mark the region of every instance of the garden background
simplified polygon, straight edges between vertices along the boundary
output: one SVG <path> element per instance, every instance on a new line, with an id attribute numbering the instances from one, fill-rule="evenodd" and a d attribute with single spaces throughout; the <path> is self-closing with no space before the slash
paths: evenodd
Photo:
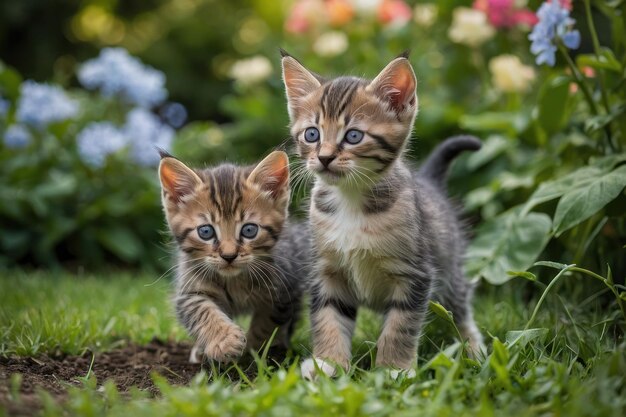
<path id="1" fill-rule="evenodd" d="M 45 1 L 0 2 L 0 338 L 0 410 L 56 413 L 64 407 L 79 415 L 162 413 L 247 414 L 320 415 L 342 413 L 383 415 L 419 410 L 427 416 L 464 413 L 621 415 L 625 412 L 626 240 L 626 2 L 619 0 L 535 0 L 417 1 L 391 0 L 257 0 Z M 447 313 L 437 309 L 421 351 L 417 377 L 391 381 L 383 372 L 353 372 L 338 379 L 311 384 L 297 379 L 297 361 L 261 370 L 256 378 L 213 375 L 209 384 L 201 376 L 189 387 L 177 387 L 154 377 L 158 395 L 151 401 L 129 399 L 90 368 L 59 390 L 61 397 L 42 393 L 8 367 L 17 356 L 46 357 L 99 354 L 121 346 L 144 346 L 153 339 L 187 344 L 184 333 L 174 322 L 167 298 L 171 277 L 172 251 L 160 206 L 156 146 L 197 167 L 226 161 L 251 164 L 275 148 L 291 149 L 278 49 L 282 47 L 319 74 L 374 77 L 389 60 L 408 49 L 418 79 L 419 113 L 408 155 L 418 164 L 438 142 L 455 133 L 470 133 L 482 138 L 483 150 L 457 160 L 450 175 L 450 193 L 461 203 L 471 239 L 466 265 L 468 278 L 478 282 L 477 318 L 490 350 L 479 360 L 467 359 L 460 344 L 437 334 L 447 327 Z M 370 356 L 380 319 L 366 312 L 360 321 L 354 347 Z M 294 338 L 294 355 L 306 356 L 310 346 L 305 322 Z M 293 214 L 301 217 L 309 184 L 294 184 Z"/>

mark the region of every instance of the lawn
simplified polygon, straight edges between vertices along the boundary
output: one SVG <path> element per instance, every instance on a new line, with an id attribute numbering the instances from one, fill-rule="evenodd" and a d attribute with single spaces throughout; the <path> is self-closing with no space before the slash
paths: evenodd
<path id="1" fill-rule="evenodd" d="M 489 344 L 488 356 L 475 361 L 467 358 L 453 337 L 454 331 L 445 319 L 433 313 L 422 340 L 416 378 L 393 378 L 384 370 L 366 370 L 380 323 L 378 316 L 366 311 L 360 313 L 353 347 L 358 365 L 347 374 L 334 379 L 323 378 L 311 383 L 299 377 L 298 360 L 309 352 L 308 323 L 302 323 L 293 338 L 294 352 L 280 367 L 257 360 L 258 374 L 242 367 L 198 369 L 198 376 L 178 380 L 166 362 L 174 359 L 171 348 L 176 348 L 179 361 L 186 353 L 189 341 L 174 320 L 169 302 L 170 280 L 150 274 L 111 273 L 81 276 L 45 273 L 5 272 L 0 275 L 0 415 L 34 412 L 33 403 L 42 415 L 117 416 L 227 416 L 270 415 L 274 416 L 405 415 L 539 416 L 548 415 L 579 416 L 623 416 L 626 409 L 626 351 L 613 304 L 607 304 L 606 291 L 598 287 L 597 292 L 579 293 L 571 283 L 581 278 L 573 275 L 560 283 L 546 297 L 528 331 L 514 333 L 525 328 L 536 305 L 543 285 L 520 278 L 500 287 L 482 285 L 475 301 L 477 321 Z M 132 388 L 115 379 L 106 382 L 100 361 L 124 361 L 125 351 L 150 363 L 152 357 L 143 355 L 141 345 L 149 352 L 171 351 L 159 373 L 150 371 L 149 364 L 134 364 L 132 368 L 151 384 L 149 389 Z M 71 379 L 61 366 L 49 375 L 61 388 L 49 393 L 34 387 L 34 395 L 23 395 L 27 375 L 11 374 L 11 363 L 21 360 L 48 366 L 46 362 L 65 358 L 65 365 L 73 361 L 82 354 L 76 373 Z M 552 270 L 538 270 L 549 279 Z M 17 358 L 30 355 L 34 360 Z"/>

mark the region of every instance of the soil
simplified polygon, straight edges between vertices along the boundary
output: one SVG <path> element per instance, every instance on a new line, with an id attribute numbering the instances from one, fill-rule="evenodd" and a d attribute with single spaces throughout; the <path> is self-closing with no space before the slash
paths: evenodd
<path id="1" fill-rule="evenodd" d="M 87 375 L 93 358 L 92 373 L 100 384 L 107 380 L 113 380 L 121 393 L 125 393 L 133 386 L 157 396 L 158 391 L 151 378 L 151 373 L 155 372 L 166 378 L 170 384 L 179 385 L 187 384 L 203 367 L 198 364 L 190 364 L 188 360 L 191 346 L 184 343 L 163 342 L 154 340 L 143 346 L 131 345 L 107 352 L 97 353 L 94 357 L 90 352 L 80 356 L 51 356 L 45 355 L 34 358 L 13 356 L 7 358 L 0 356 L 0 410 L 5 407 L 10 415 L 34 415 L 41 407 L 38 391 L 42 389 L 48 392 L 58 401 L 64 401 L 69 386 L 80 386 L 84 384 L 80 379 Z M 11 401 L 11 376 L 17 373 L 22 375 L 21 385 L 19 389 L 20 401 Z"/>

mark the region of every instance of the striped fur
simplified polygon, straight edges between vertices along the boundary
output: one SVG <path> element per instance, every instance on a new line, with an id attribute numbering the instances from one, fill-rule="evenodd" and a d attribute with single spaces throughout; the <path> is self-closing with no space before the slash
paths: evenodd
<path id="1" fill-rule="evenodd" d="M 415 363 L 418 340 L 429 299 L 437 299 L 453 312 L 455 321 L 475 353 L 483 340 L 473 320 L 471 306 L 472 287 L 464 277 L 462 267 L 465 239 L 455 212 L 445 195 L 444 180 L 448 165 L 460 151 L 478 149 L 481 143 L 474 138 L 452 138 L 439 147 L 425 164 L 422 172 L 413 172 L 404 156 L 417 111 L 416 78 L 406 56 L 397 57 L 372 81 L 354 77 L 341 77 L 325 81 L 309 72 L 295 58 L 285 55 L 282 60 L 292 133 L 298 154 L 316 178 L 311 195 L 310 222 L 316 259 L 310 292 L 313 353 L 318 365 L 328 367 L 327 360 L 347 369 L 351 358 L 351 338 L 359 306 L 366 306 L 384 314 L 384 326 L 377 343 L 377 365 L 408 369 Z M 364 134 L 361 142 L 349 143 L 347 132 L 354 129 Z M 319 140 L 307 141 L 305 134 L 310 127 L 319 130 Z M 314 375 L 313 360 L 303 363 L 303 375 Z"/>
<path id="2" fill-rule="evenodd" d="M 168 224 L 178 248 L 175 308 L 179 320 L 197 342 L 191 360 L 199 360 L 195 353 L 208 359 L 224 362 L 236 360 L 246 349 L 258 349 L 278 329 L 273 344 L 280 348 L 286 348 L 300 306 L 303 278 L 308 273 L 304 268 L 308 254 L 307 240 L 308 236 L 303 225 L 287 222 L 287 208 L 289 200 L 289 176 L 287 156 L 281 152 L 274 152 L 255 167 L 243 167 L 226 164 L 203 170 L 192 170 L 176 159 L 166 156 L 162 159 L 159 171 L 162 187 L 162 200 Z M 232 320 L 236 315 L 252 313 L 252 321 L 247 334 Z M 216 235 L 207 241 L 201 237 L 198 227 L 211 224 Z M 244 224 L 258 225 L 258 232 L 252 239 L 242 236 Z"/>

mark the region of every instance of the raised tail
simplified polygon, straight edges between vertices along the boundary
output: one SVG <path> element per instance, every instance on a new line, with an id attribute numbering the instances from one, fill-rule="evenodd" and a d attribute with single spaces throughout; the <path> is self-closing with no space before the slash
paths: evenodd
<path id="1" fill-rule="evenodd" d="M 458 135 L 447 139 L 435 148 L 421 166 L 418 172 L 420 176 L 427 177 L 440 186 L 445 186 L 446 173 L 451 162 L 463 151 L 476 151 L 480 149 L 482 145 L 481 141 L 476 137 L 469 135 Z"/>

